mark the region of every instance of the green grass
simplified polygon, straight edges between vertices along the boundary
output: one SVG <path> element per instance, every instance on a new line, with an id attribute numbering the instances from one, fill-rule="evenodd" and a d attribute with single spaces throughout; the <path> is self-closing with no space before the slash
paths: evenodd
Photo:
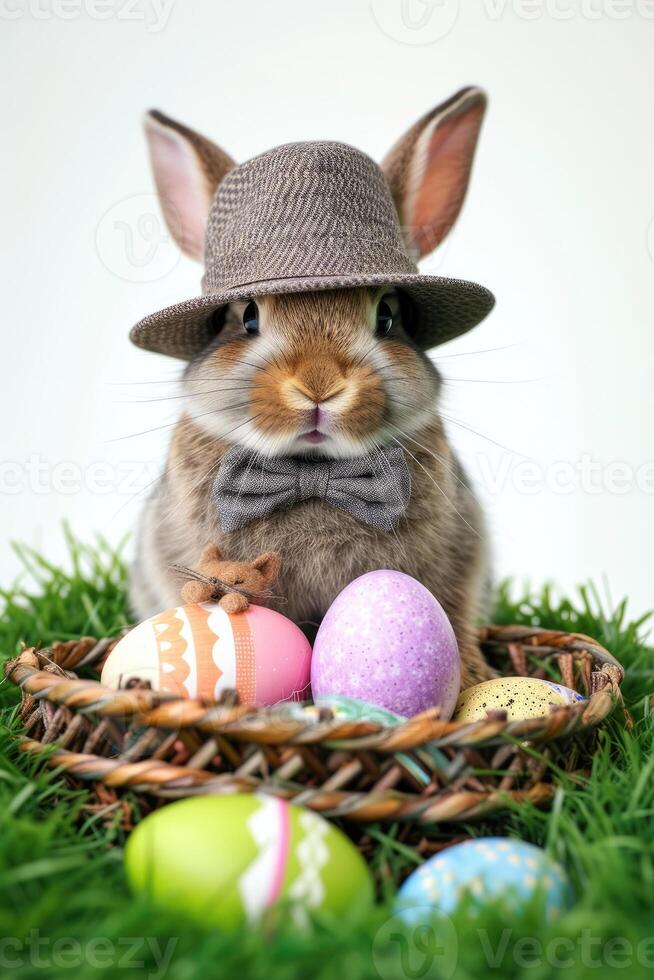
<path id="1" fill-rule="evenodd" d="M 648 698 L 654 693 L 654 652 L 642 639 L 645 623 L 630 623 L 624 603 L 608 612 L 593 589 L 585 589 L 572 599 L 559 599 L 549 588 L 534 596 L 517 596 L 507 585 L 500 589 L 496 619 L 573 629 L 593 635 L 610 648 L 629 670 L 624 688 L 635 727 L 626 731 L 617 711 L 605 731 L 589 777 L 582 785 L 562 777 L 551 812 L 520 805 L 488 822 L 467 827 L 472 833 L 514 834 L 548 847 L 569 872 L 576 894 L 575 906 L 556 924 L 545 924 L 537 902 L 508 918 L 498 909 L 478 907 L 473 919 L 464 908 L 452 921 L 455 938 L 441 957 L 425 932 L 402 931 L 391 916 L 395 882 L 419 859 L 395 839 L 395 827 L 370 828 L 378 845 L 373 868 L 381 884 L 381 901 L 364 923 L 320 921 L 305 934 L 283 924 L 273 935 L 249 928 L 234 936 L 206 933 L 179 918 L 162 914 L 128 893 L 122 866 L 122 831 L 84 810 L 85 793 L 66 788 L 57 776 L 15 750 L 17 695 L 12 684 L 1 684 L 0 801 L 0 971 L 20 977 L 166 977 L 175 980 L 220 977 L 254 980 L 397 978 L 555 977 L 594 978 L 613 973 L 631 978 L 654 975 L 654 764 L 653 719 Z M 109 635 L 127 622 L 124 566 L 119 553 L 102 541 L 86 547 L 68 535 L 71 560 L 65 572 L 29 549 L 19 549 L 26 569 L 23 581 L 0 593 L 0 649 L 5 659 L 19 651 L 21 641 L 43 644 L 84 634 Z"/>

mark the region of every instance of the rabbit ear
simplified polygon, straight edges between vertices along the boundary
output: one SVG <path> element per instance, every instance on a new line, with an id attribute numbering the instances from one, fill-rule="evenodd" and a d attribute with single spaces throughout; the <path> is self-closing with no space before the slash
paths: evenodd
<path id="1" fill-rule="evenodd" d="M 393 147 L 383 161 L 382 166 L 390 185 L 408 246 L 418 259 L 427 254 L 443 240 L 455 222 L 464 201 L 478 137 L 486 106 L 486 96 L 480 88 L 469 87 L 462 90 L 418 120 Z"/>
<path id="2" fill-rule="evenodd" d="M 229 155 L 205 138 L 156 110 L 152 110 L 145 114 L 144 124 L 155 181 L 164 217 L 169 231 L 183 252 L 194 259 L 201 260 L 203 256 L 206 221 L 215 191 L 226 174 L 236 165 Z"/>

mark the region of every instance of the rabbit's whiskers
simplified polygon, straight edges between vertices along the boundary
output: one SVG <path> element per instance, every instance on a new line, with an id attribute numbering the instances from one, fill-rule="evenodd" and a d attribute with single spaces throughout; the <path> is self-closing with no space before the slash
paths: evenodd
<path id="1" fill-rule="evenodd" d="M 478 532 L 466 519 L 460 512 L 452 501 L 430 472 L 404 444 L 392 435 L 391 437 L 415 462 L 424 472 L 425 474 L 441 494 L 449 505 L 461 520 L 477 538 L 481 538 Z"/>
<path id="2" fill-rule="evenodd" d="M 203 391 L 183 392 L 178 395 L 129 400 L 122 400 L 114 401 L 113 404 L 144 404 L 180 400 L 188 398 L 198 398 L 206 395 L 227 393 L 237 391 L 253 391 L 260 390 L 265 386 L 260 386 L 245 384 L 241 386 L 216 388 L 208 389 Z"/>
<path id="3" fill-rule="evenodd" d="M 239 356 L 233 357 L 221 352 L 218 359 L 242 365 L 250 366 L 254 371 L 260 371 L 265 374 L 274 379 L 274 375 L 261 364 L 255 364 Z M 263 364 L 266 364 L 271 367 L 276 367 L 275 362 L 265 358 L 258 352 L 253 350 L 249 352 L 262 358 Z"/>
<path id="4" fill-rule="evenodd" d="M 391 468 L 382 451 L 380 446 L 376 443 L 372 442 L 370 447 L 375 456 L 379 461 L 382 468 L 386 468 L 393 484 L 398 500 L 401 501 L 402 497 L 401 492 Z M 406 548 L 399 536 L 396 528 L 392 528 L 392 533 L 401 551 L 405 560 L 407 556 Z M 406 523 L 408 520 L 406 513 L 402 513 L 401 520 Z"/>
<path id="5" fill-rule="evenodd" d="M 510 344 L 502 346 L 488 349 L 483 349 L 475 351 L 467 351 L 442 355 L 435 355 L 434 360 L 437 362 L 442 360 L 470 356 L 476 356 L 491 353 L 499 352 L 515 348 L 517 344 Z"/>
<path id="6" fill-rule="evenodd" d="M 508 453 L 527 459 L 531 458 L 522 453 L 517 452 L 487 436 L 470 426 L 441 411 L 441 416 L 444 420 L 465 430 L 485 440 Z"/>
<path id="7" fill-rule="evenodd" d="M 191 466 L 196 462 L 206 458 L 206 451 L 203 446 L 183 457 L 176 463 L 168 465 L 166 472 L 170 473 L 174 470 Z M 109 520 L 114 520 L 127 506 L 134 503 L 145 493 L 158 483 L 162 477 L 158 476 L 133 494 L 115 512 Z M 224 439 L 242 426 L 259 418 L 264 413 L 260 413 L 245 420 L 225 434 Z M 203 473 L 194 488 L 199 487 L 208 477 L 208 473 Z M 170 502 L 168 509 L 171 514 L 178 502 Z M 218 465 L 222 458 L 221 454 L 214 466 L 210 469 L 209 474 Z M 194 492 L 192 487 L 190 492 Z"/>
<path id="8" fill-rule="evenodd" d="M 388 424 L 394 429 L 433 458 L 438 463 L 451 470 L 451 474 L 456 480 L 461 487 L 472 495 L 472 490 L 454 471 L 451 467 L 451 461 L 445 457 L 435 452 L 398 427 L 396 424 L 389 422 Z"/>
<path id="9" fill-rule="evenodd" d="M 209 496 L 210 486 L 217 471 L 222 461 L 223 455 L 221 452 L 207 470 L 201 470 L 198 479 L 191 483 L 187 489 L 182 495 L 173 497 L 167 506 L 166 516 L 171 516 L 206 484 L 207 495 Z M 226 435 L 229 435 L 241 426 L 236 426 Z M 261 416 L 254 416 L 251 421 Z M 247 451 L 242 446 L 242 452 Z"/>
<path id="10" fill-rule="evenodd" d="M 466 383 L 497 384 L 508 385 L 515 384 L 528 384 L 543 381 L 542 377 L 537 378 L 517 379 L 477 379 L 444 377 L 443 380 L 446 384 L 455 383 Z"/>

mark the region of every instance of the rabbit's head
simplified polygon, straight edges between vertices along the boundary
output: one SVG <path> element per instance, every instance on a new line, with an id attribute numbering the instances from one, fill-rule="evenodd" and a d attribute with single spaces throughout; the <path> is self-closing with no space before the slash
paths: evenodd
<path id="1" fill-rule="evenodd" d="M 415 434 L 435 415 L 440 384 L 437 369 L 412 340 L 412 308 L 410 298 L 390 285 L 380 288 L 355 288 L 263 296 L 231 304 L 214 314 L 215 337 L 189 365 L 184 378 L 187 416 L 211 436 L 273 456 L 309 453 L 333 457 L 356 456 Z M 425 115 L 392 148 L 382 165 L 391 189 L 407 246 L 416 259 L 428 254 L 447 235 L 462 207 L 486 100 L 480 89 L 468 88 Z M 234 164 L 230 157 L 208 140 L 154 111 L 146 116 L 146 130 L 155 177 L 168 227 L 185 254 L 201 260 L 207 217 L 217 187 Z"/>

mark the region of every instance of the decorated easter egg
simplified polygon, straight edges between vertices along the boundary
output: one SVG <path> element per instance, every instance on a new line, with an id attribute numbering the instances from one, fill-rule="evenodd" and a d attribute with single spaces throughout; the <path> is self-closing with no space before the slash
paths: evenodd
<path id="1" fill-rule="evenodd" d="M 571 689 L 554 683 L 536 678 L 518 676 L 495 678 L 478 684 L 463 691 L 459 697 L 454 714 L 454 721 L 468 722 L 484 719 L 488 710 L 506 710 L 508 720 L 518 720 L 546 716 L 552 707 L 570 704 L 583 699 L 582 695 Z"/>
<path id="2" fill-rule="evenodd" d="M 388 710 L 359 700 L 338 695 L 333 695 L 322 702 L 321 707 L 329 707 L 333 714 L 335 720 L 370 722 L 385 727 L 393 727 L 404 722 L 406 718 Z M 418 784 L 426 787 L 432 782 L 433 772 L 427 767 L 421 766 L 413 755 L 401 752 L 397 752 L 395 757 L 402 767 L 407 770 Z M 434 748 L 429 745 L 425 745 L 422 750 L 423 755 L 432 756 L 437 768 L 442 766 L 443 757 L 439 750 Z"/>
<path id="3" fill-rule="evenodd" d="M 171 608 L 139 624 L 120 640 L 107 659 L 101 675 L 102 683 L 113 688 L 124 686 L 131 677 L 149 681 L 153 689 L 191 698 L 200 697 L 216 700 L 225 689 L 236 689 L 242 703 L 261 706 L 273 704 L 286 699 L 300 699 L 307 696 L 310 677 L 311 648 L 305 636 L 297 626 L 281 614 L 253 604 L 244 612 L 229 614 L 216 604 L 204 603 Z"/>
<path id="4" fill-rule="evenodd" d="M 571 902 L 572 892 L 567 878 L 561 867 L 540 848 L 516 839 L 489 837 L 467 841 L 444 850 L 427 861 L 405 881 L 398 895 L 398 908 L 407 922 L 414 923 L 428 916 L 431 908 L 447 915 L 455 911 L 466 894 L 485 902 L 501 901 L 515 910 L 531 898 L 537 890 L 541 892 L 548 916 L 554 918 Z"/>
<path id="5" fill-rule="evenodd" d="M 134 892 L 147 893 L 157 906 L 186 914 L 207 927 L 235 928 L 247 921 L 255 921 L 277 904 L 287 905 L 298 925 L 308 921 L 311 913 L 320 911 L 350 918 L 366 911 L 373 899 L 372 877 L 360 853 L 345 835 L 319 815 L 270 795 L 195 796 L 170 804 L 148 815 L 131 834 L 125 849 L 126 874 Z"/>
<path id="6" fill-rule="evenodd" d="M 337 720 L 367 721 L 386 726 L 393 726 L 406 720 L 405 718 L 390 711 L 357 699 L 338 695 L 334 695 L 321 700 L 321 707 L 329 707 Z"/>
<path id="7" fill-rule="evenodd" d="M 575 690 L 548 680 L 542 680 L 546 684 L 562 697 L 565 703 L 570 704 L 585 700 L 584 696 Z"/>
<path id="8" fill-rule="evenodd" d="M 410 716 L 435 705 L 440 706 L 444 717 L 450 718 L 460 687 L 460 662 L 454 631 L 441 605 L 425 587 L 409 575 L 392 570 L 376 570 L 363 575 L 351 583 L 338 595 L 323 619 L 314 644 L 311 678 L 314 700 L 328 704 L 331 696 L 340 695 L 364 701 L 403 716 Z"/>

